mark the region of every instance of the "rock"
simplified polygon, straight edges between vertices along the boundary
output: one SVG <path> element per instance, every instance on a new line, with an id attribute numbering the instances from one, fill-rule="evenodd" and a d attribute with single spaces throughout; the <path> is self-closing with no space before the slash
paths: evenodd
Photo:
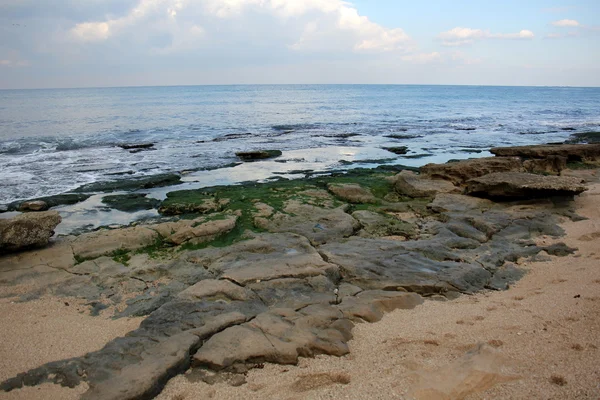
<path id="1" fill-rule="evenodd" d="M 365 289 L 394 290 L 401 288 L 423 294 L 444 293 L 450 291 L 459 291 L 465 293 L 471 293 L 483 288 L 491 276 L 489 272 L 476 262 L 460 262 L 450 255 L 454 252 L 445 245 L 443 241 L 432 241 L 402 242 L 380 239 L 366 239 L 352 238 L 344 243 L 332 243 L 321 246 L 321 252 L 329 262 L 341 267 L 344 272 L 344 282 L 350 283 Z"/>
<path id="2" fill-rule="evenodd" d="M 140 144 L 122 144 L 117 146 L 119 147 L 126 150 L 139 149 L 148 149 L 153 147 L 154 145 L 154 143 L 144 143 Z"/>
<path id="3" fill-rule="evenodd" d="M 220 300 L 229 302 L 233 300 L 244 301 L 255 298 L 256 296 L 252 291 L 237 285 L 227 280 L 219 280 L 207 279 L 201 281 L 194 285 L 179 293 L 178 297 L 185 300 L 196 300 L 205 299 L 213 301 Z"/>
<path id="4" fill-rule="evenodd" d="M 589 131 L 591 132 L 581 132 L 573 134 L 572 134 L 570 138 L 566 143 L 599 143 L 600 141 L 600 132 L 595 131 L 597 132 Z"/>
<path id="5" fill-rule="evenodd" d="M 475 196 L 495 198 L 545 198 L 553 196 L 573 196 L 581 193 L 588 189 L 582 184 L 580 179 L 569 177 L 545 176 L 526 173 L 510 172 L 504 173 L 493 173 L 478 178 L 472 179 L 467 182 L 466 193 Z"/>
<path id="6" fill-rule="evenodd" d="M 443 180 L 438 180 L 426 179 L 419 175 L 418 175 L 411 171 L 403 171 L 393 177 L 392 181 L 395 189 L 398 194 L 414 198 L 425 197 L 433 197 L 438 193 L 449 193 L 458 192 L 458 188 L 456 187 L 450 182 Z"/>
<path id="7" fill-rule="evenodd" d="M 365 210 L 359 210 L 351 214 L 362 226 L 361 236 L 371 237 L 394 236 L 401 236 L 407 238 L 415 237 L 416 232 L 414 224 L 408 223 L 389 215 L 381 214 Z"/>
<path id="8" fill-rule="evenodd" d="M 18 209 L 18 211 L 24 212 L 28 212 L 32 211 L 34 212 L 45 211 L 49 209 L 49 207 L 47 203 L 43 201 L 39 200 L 34 200 L 32 201 L 28 201 L 21 203 Z"/>
<path id="9" fill-rule="evenodd" d="M 352 203 L 356 203 L 360 204 L 367 203 L 377 203 L 378 199 L 368 190 L 364 188 L 357 184 L 329 184 L 328 189 L 332 194 L 345 201 Z"/>
<path id="10" fill-rule="evenodd" d="M 61 218 L 58 212 L 54 211 L 42 211 L 44 212 L 29 213 L 18 215 L 10 219 L 0 219 L 0 252 L 19 250 L 31 247 L 37 247 L 46 245 L 51 237 L 53 236 L 55 227 L 61 222 Z"/>
<path id="11" fill-rule="evenodd" d="M 427 164 L 421 168 L 421 173 L 424 177 L 428 177 L 434 179 L 443 179 L 451 182 L 456 185 L 463 185 L 467 180 L 496 172 L 518 172 L 522 171 L 522 163 L 519 157 L 489 157 L 485 158 L 472 159 L 442 164 Z"/>
<path id="12" fill-rule="evenodd" d="M 299 356 L 312 356 L 318 354 L 325 354 L 341 356 L 349 352 L 347 342 L 352 324 L 345 324 L 342 313 L 332 307 L 325 306 L 327 310 L 313 309 L 317 314 L 304 310 L 297 312 L 292 309 L 276 309 L 259 315 L 251 321 L 239 326 L 231 327 L 211 337 L 198 351 L 194 356 L 192 363 L 196 366 L 206 366 L 219 370 L 231 367 L 237 363 L 254 363 L 271 362 L 281 364 L 296 364 Z"/>
<path id="13" fill-rule="evenodd" d="M 110 254 L 118 250 L 136 250 L 154 244 L 160 235 L 155 231 L 146 227 L 133 227 L 131 228 L 108 230 L 104 229 L 94 232 L 81 235 L 74 240 L 71 245 L 76 258 L 85 259 L 91 259 Z"/>
<path id="14" fill-rule="evenodd" d="M 282 152 L 278 150 L 256 150 L 254 151 L 250 151 L 236 152 L 235 155 L 244 161 L 250 161 L 263 159 L 274 158 L 282 155 Z"/>
<path id="15" fill-rule="evenodd" d="M 553 174 L 560 175 L 563 170 L 567 168 L 567 157 L 552 155 L 550 155 L 545 158 L 541 159 L 528 159 L 523 162 L 523 167 L 526 172 L 540 174 Z"/>
<path id="16" fill-rule="evenodd" d="M 212 219 L 206 217 L 202 217 L 192 220 L 182 220 L 175 222 L 169 222 L 153 225 L 146 226 L 158 232 L 165 241 L 178 245 L 185 243 L 197 244 L 210 242 L 234 229 L 238 218 L 237 216 L 231 216 L 217 215 L 218 218 Z"/>
<path id="17" fill-rule="evenodd" d="M 162 202 L 158 210 L 160 214 L 167 215 L 196 214 L 207 214 L 224 210 L 229 203 L 229 199 L 218 199 L 214 198 L 204 199 L 198 199 L 193 202 L 180 202 L 177 198 L 173 199 L 169 198 L 169 194 L 167 199 Z"/>
<path id="18" fill-rule="evenodd" d="M 446 212 L 458 212 L 462 213 L 470 211 L 480 210 L 483 211 L 491 209 L 494 205 L 492 201 L 485 199 L 481 199 L 459 194 L 438 193 L 435 198 L 428 206 L 432 211 L 439 213 Z"/>
<path id="19" fill-rule="evenodd" d="M 567 162 L 576 162 L 595 161 L 600 159 L 600 144 L 564 144 L 562 145 L 536 145 L 526 146 L 504 147 L 493 148 L 489 151 L 497 156 L 506 157 L 520 157 L 528 159 L 544 159 L 550 156 L 566 157 Z M 500 171 L 492 171 L 495 172 L 502 172 Z"/>
<path id="20" fill-rule="evenodd" d="M 156 199 L 146 197 L 146 194 L 136 193 L 130 193 L 132 194 L 103 196 L 102 203 L 103 203 L 114 209 L 125 212 L 134 212 L 142 210 L 147 210 L 155 208 L 162 202 Z"/>
<path id="21" fill-rule="evenodd" d="M 176 185 L 181 183 L 181 177 L 177 174 L 167 174 L 169 173 L 138 178 L 124 179 L 106 182 L 97 182 L 84 185 L 72 191 L 78 193 L 95 192 L 113 192 L 125 190 L 137 190 Z"/>
<path id="22" fill-rule="evenodd" d="M 399 146 L 395 147 L 383 147 L 383 149 L 393 153 L 395 154 L 402 155 L 407 154 L 408 150 L 409 149 L 405 146 Z"/>
<path id="23" fill-rule="evenodd" d="M 298 234 L 307 237 L 314 243 L 325 243 L 332 240 L 351 236 L 354 232 L 360 228 L 360 224 L 351 216 L 345 212 L 346 207 L 344 206 L 332 209 L 328 209 L 302 203 L 295 200 L 291 200 L 286 202 L 282 212 L 276 213 L 269 218 L 261 217 L 255 217 L 254 222 L 255 226 L 266 230 L 270 232 L 289 232 Z"/>

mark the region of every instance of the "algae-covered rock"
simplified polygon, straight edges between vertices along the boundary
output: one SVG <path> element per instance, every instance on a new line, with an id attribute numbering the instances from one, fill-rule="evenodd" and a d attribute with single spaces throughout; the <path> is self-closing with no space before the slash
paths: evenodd
<path id="1" fill-rule="evenodd" d="M 167 194 L 168 198 L 162 202 L 158 210 L 160 214 L 167 215 L 196 214 L 207 214 L 222 211 L 226 208 L 229 203 L 229 199 L 205 198 L 191 198 L 181 199 L 176 196 L 176 192 Z"/>
<path id="2" fill-rule="evenodd" d="M 133 212 L 143 210 L 147 210 L 155 208 L 161 203 L 160 200 L 149 198 L 145 194 L 135 193 L 119 195 L 104 196 L 101 202 L 114 209 L 126 212 Z"/>
<path id="3" fill-rule="evenodd" d="M 0 252 L 20 250 L 30 247 L 37 247 L 46 245 L 51 237 L 54 235 L 54 230 L 61 221 L 59 213 L 55 211 L 42 211 L 44 212 L 29 213 L 21 214 L 9 219 L 0 219 Z"/>

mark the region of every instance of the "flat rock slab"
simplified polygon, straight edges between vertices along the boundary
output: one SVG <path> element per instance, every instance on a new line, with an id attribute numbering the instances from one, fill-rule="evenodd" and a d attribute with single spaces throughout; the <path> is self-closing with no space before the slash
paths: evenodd
<path id="1" fill-rule="evenodd" d="M 102 230 L 82 235 L 76 238 L 71 244 L 75 258 L 88 259 L 95 258 L 112 253 L 119 250 L 136 250 L 152 244 L 159 238 L 159 234 L 154 230 L 144 227 L 135 227 L 130 228 L 111 230 Z"/>
<path id="2" fill-rule="evenodd" d="M 411 171 L 402 171 L 393 178 L 394 186 L 395 189 L 398 194 L 415 198 L 429 198 L 433 197 L 438 193 L 456 193 L 460 191 L 455 185 L 448 181 L 444 180 L 439 180 L 427 179 Z"/>
<path id="3" fill-rule="evenodd" d="M 451 162 L 444 164 L 428 164 L 420 168 L 421 175 L 434 179 L 441 179 L 449 181 L 456 185 L 461 185 L 470 179 L 497 172 L 520 172 L 523 168 L 521 159 L 517 157 L 488 157 L 486 158 L 470 159 L 457 162 Z"/>
<path id="4" fill-rule="evenodd" d="M 490 152 L 496 156 L 509 157 L 538 158 L 536 159 L 546 158 L 550 156 L 559 156 L 567 158 L 568 161 L 594 161 L 600 159 L 600 144 L 565 144 L 561 145 L 537 145 L 527 146 L 505 147 L 490 148 Z"/>
<path id="5" fill-rule="evenodd" d="M 360 224 L 351 215 L 347 214 L 345 206 L 331 209 L 326 209 L 292 200 L 287 202 L 282 212 L 276 213 L 269 217 L 254 217 L 254 225 L 270 232 L 289 232 L 298 234 L 307 237 L 312 243 L 319 244 L 338 239 L 350 236 L 360 228 Z"/>
<path id="6" fill-rule="evenodd" d="M 9 219 L 0 219 L 0 253 L 10 251 L 14 251 L 24 249 L 31 247 L 38 247 L 46 245 L 51 237 L 54 235 L 54 230 L 61 221 L 59 213 L 55 211 L 46 211 L 42 212 L 30 213 L 21 214 Z"/>
<path id="7" fill-rule="evenodd" d="M 588 189 L 582 184 L 580 179 L 569 177 L 547 176 L 524 173 L 509 172 L 505 173 L 493 173 L 478 178 L 472 179 L 467 182 L 466 193 L 470 195 L 494 198 L 543 198 L 551 196 L 573 196 L 583 192 Z"/>
<path id="8" fill-rule="evenodd" d="M 341 199 L 348 202 L 361 204 L 364 203 L 377 203 L 378 199 L 368 190 L 364 188 L 357 184 L 328 184 L 328 190 L 336 196 Z"/>

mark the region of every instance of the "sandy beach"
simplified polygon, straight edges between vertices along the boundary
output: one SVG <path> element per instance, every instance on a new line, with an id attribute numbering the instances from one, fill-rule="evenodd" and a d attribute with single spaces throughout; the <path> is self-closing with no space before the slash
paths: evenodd
<path id="1" fill-rule="evenodd" d="M 170 380 L 156 399 L 165 400 L 204 399 L 330 399 L 480 399 L 491 398 L 514 399 L 548 398 L 557 399 L 597 399 L 600 393 L 600 252 L 598 245 L 600 234 L 600 187 L 597 170 L 568 172 L 590 180 L 589 190 L 575 199 L 575 212 L 586 219 L 575 221 L 563 218 L 561 225 L 567 234 L 562 238 L 535 237 L 539 247 L 561 242 L 578 249 L 574 254 L 558 258 L 542 252 L 532 260 L 517 260 L 518 266 L 528 271 L 525 277 L 505 291 L 484 291 L 449 301 L 438 295 L 438 301 L 428 300 L 411 310 L 398 309 L 387 314 L 378 323 L 357 323 L 352 332 L 354 337 L 349 343 L 350 353 L 342 357 L 324 356 L 300 359 L 297 366 L 265 364 L 219 383 L 210 385 L 201 381 L 195 368 Z M 44 363 L 80 356 L 99 350 L 108 342 L 137 328 L 143 318 L 111 318 L 113 309 L 103 310 L 97 318 L 89 315 L 89 304 L 76 298 L 43 296 L 38 300 L 17 303 L 15 296 L 36 288 L 21 285 L 1 287 L 0 314 L 4 320 L 0 328 L 0 378 L 4 380 Z M 85 382 L 72 389 L 48 383 L 0 393 L 0 399 L 77 399 L 89 389 Z"/>

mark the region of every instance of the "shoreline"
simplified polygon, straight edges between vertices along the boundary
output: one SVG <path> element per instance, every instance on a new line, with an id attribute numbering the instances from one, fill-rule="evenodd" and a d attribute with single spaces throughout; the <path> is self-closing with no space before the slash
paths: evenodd
<path id="1" fill-rule="evenodd" d="M 400 320 L 419 312 L 457 304 L 465 310 L 473 299 L 488 297 L 484 288 L 504 289 L 521 277 L 523 268 L 561 256 L 558 262 L 569 260 L 574 249 L 556 240 L 564 233 L 557 223 L 568 218 L 597 227 L 598 214 L 583 222 L 577 214 L 578 202 L 598 194 L 598 170 L 573 171 L 564 169 L 561 178 L 510 172 L 502 176 L 538 180 L 548 187 L 535 189 L 545 196 L 553 190 L 562 195 L 582 191 L 573 176 L 595 182 L 592 191 L 578 197 L 575 203 L 544 200 L 501 203 L 457 193 L 465 174 L 489 174 L 489 169 L 523 169 L 523 161 L 501 157 L 427 167 L 419 176 L 407 171 L 396 175 L 372 171 L 314 180 L 281 182 L 170 193 L 161 207 L 163 214 L 179 216 L 177 220 L 61 238 L 46 248 L 2 257 L 0 291 L 6 307 L 60 302 L 77 304 L 77 313 L 91 312 L 108 333 L 85 347 L 90 355 L 38 366 L 52 359 L 35 359 L 19 368 L 36 368 L 2 383 L 4 389 L 16 389 L 7 395 L 33 393 L 43 386 L 17 390 L 24 383 L 44 384 L 50 380 L 88 390 L 87 398 L 147 398 L 160 393 L 165 374 L 191 369 L 191 374 L 173 378 L 161 396 L 173 390 L 189 390 L 186 380 L 216 383 L 215 387 L 201 387 L 210 395 L 221 396 L 218 382 L 228 382 L 258 395 L 269 391 L 251 379 L 275 368 L 291 369 L 263 363 L 299 364 L 301 370 L 311 363 L 305 356 L 317 356 L 314 363 L 332 359 L 318 355 L 323 353 L 341 356 L 340 364 L 361 355 L 350 351 L 370 323 L 383 318 L 385 323 L 372 325 L 376 331 L 400 314 Z M 315 375 L 293 385 L 298 394 L 339 383 L 352 387 L 352 374 Z M 414 337 L 393 342 L 397 345 L 417 345 L 442 349 L 442 337 L 429 338 L 425 331 Z M 496 348 L 478 348 L 477 362 L 496 365 L 495 355 L 502 339 L 490 338 Z M 493 320 L 483 314 L 455 324 L 468 329 Z M 142 361 L 113 360 L 113 352 L 138 354 Z M 534 159 L 526 167 L 547 170 L 558 166 Z M 140 326 L 127 335 L 132 346 L 118 337 L 139 323 L 138 315 L 146 317 Z M 493 370 L 494 379 L 515 381 L 513 374 Z M 118 383 L 107 385 L 105 374 L 113 374 Z M 482 181 L 463 190 L 481 190 Z M 426 176 L 446 174 L 446 178 L 431 179 Z M 108 320 L 113 314 L 124 326 Z M 13 318 L 15 326 L 20 324 L 18 312 Z M 440 388 L 420 388 L 428 393 Z M 192 220 L 184 216 L 196 212 Z M 422 367 L 413 363 L 414 372 Z"/>

